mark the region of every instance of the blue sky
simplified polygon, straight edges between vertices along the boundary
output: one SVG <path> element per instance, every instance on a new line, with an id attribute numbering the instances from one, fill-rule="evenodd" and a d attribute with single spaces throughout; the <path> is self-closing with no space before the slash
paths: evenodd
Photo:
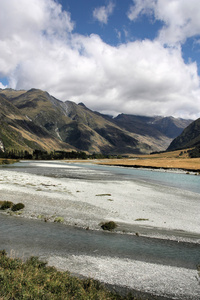
<path id="1" fill-rule="evenodd" d="M 34 87 L 45 90 L 62 101 L 69 100 L 77 103 L 82 102 L 93 110 L 115 115 L 122 113 L 145 115 L 163 115 L 197 119 L 200 115 L 200 13 L 199 0 L 53 0 L 1 0 L 0 21 L 0 88 L 29 89 Z"/>
<path id="2" fill-rule="evenodd" d="M 132 22 L 127 15 L 130 8 L 134 1 L 128 0 L 116 0 L 112 1 L 98 0 L 75 1 L 71 0 L 67 1 L 63 0 L 59 1 L 63 6 L 63 8 L 69 10 L 71 13 L 71 17 L 76 21 L 75 27 L 75 31 L 79 32 L 80 34 L 87 35 L 94 33 L 98 34 L 104 42 L 116 46 L 121 43 L 125 43 L 132 40 L 148 38 L 153 39 L 156 37 L 158 31 L 161 26 L 161 22 L 154 20 L 145 16 L 141 16 L 136 22 Z M 100 18 L 101 14 L 99 12 L 99 18 L 94 16 L 94 10 L 99 11 L 103 8 L 105 8 L 105 16 L 106 14 L 106 10 L 111 2 L 112 4 L 112 12 L 107 12 L 107 23 Z M 76 3 L 81 3 L 81 7 Z"/>

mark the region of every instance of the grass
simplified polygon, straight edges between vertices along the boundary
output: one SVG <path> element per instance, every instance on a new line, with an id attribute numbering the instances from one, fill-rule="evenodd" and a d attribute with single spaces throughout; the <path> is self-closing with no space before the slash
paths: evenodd
<path id="1" fill-rule="evenodd" d="M 0 203 L 1 206 L 0 207 L 1 210 L 5 210 L 13 207 L 13 202 L 9 201 L 4 201 Z"/>
<path id="2" fill-rule="evenodd" d="M 48 267 L 45 262 L 40 261 L 37 257 L 31 257 L 25 262 L 17 258 L 9 258 L 4 250 L 0 252 L 0 299 L 10 299 L 14 300 L 21 299 L 37 300 L 41 299 L 46 300 L 67 300 L 71 299 L 78 300 L 110 300 L 133 299 L 137 299 L 131 296 L 123 297 L 117 294 L 112 293 L 97 281 L 90 279 L 81 279 L 71 276 L 69 272 L 59 272 L 53 267 Z"/>
<path id="3" fill-rule="evenodd" d="M 26 206 L 22 203 L 20 203 L 14 204 L 13 202 L 9 201 L 0 201 L 0 210 L 4 210 L 11 209 L 11 211 L 15 212 L 20 210 L 24 208 Z"/>
<path id="4" fill-rule="evenodd" d="M 10 159 L 0 158 L 0 165 L 11 164 L 15 163 L 19 160 L 15 159 Z"/>
<path id="5" fill-rule="evenodd" d="M 11 209 L 11 210 L 15 212 L 16 211 L 23 209 L 25 206 L 23 203 L 16 203 L 18 204 L 14 204 Z"/>
<path id="6" fill-rule="evenodd" d="M 114 230 L 117 226 L 117 224 L 113 221 L 108 221 L 110 222 L 106 222 L 101 225 L 101 228 L 104 230 L 110 231 Z"/>
<path id="7" fill-rule="evenodd" d="M 150 155 L 139 155 L 131 158 L 123 159 L 118 159 L 102 160 L 99 164 L 106 165 L 110 165 L 139 167 L 156 168 L 177 169 L 181 169 L 199 172 L 200 168 L 200 158 L 189 158 L 187 151 L 186 151 L 182 154 L 180 149 L 179 151 L 175 151 L 163 153 L 154 154 Z"/>
<path id="8" fill-rule="evenodd" d="M 63 223 L 64 222 L 64 218 L 62 217 L 56 217 L 54 220 L 54 222 L 59 223 Z"/>

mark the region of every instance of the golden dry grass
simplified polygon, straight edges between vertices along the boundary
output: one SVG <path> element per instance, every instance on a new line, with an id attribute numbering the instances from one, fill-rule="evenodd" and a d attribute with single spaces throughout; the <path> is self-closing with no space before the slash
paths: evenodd
<path id="1" fill-rule="evenodd" d="M 142 155 L 135 157 L 124 159 L 115 159 L 103 160 L 99 163 L 101 164 L 108 165 L 129 166 L 155 168 L 183 169 L 186 170 L 200 171 L 200 158 L 189 158 L 187 152 L 184 152 L 180 157 L 180 151 L 173 151 L 175 152 L 170 152 L 151 155 Z"/>
<path id="2" fill-rule="evenodd" d="M 17 159 L 10 159 L 4 158 L 0 158 L 0 165 L 5 164 L 10 164 L 14 163 L 18 161 Z"/>

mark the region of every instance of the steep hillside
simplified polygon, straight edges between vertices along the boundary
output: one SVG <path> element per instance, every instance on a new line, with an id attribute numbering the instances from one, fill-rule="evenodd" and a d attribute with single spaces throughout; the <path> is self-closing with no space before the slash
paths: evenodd
<path id="1" fill-rule="evenodd" d="M 50 150 L 59 149 L 73 149 L 75 148 L 70 146 L 65 143 L 61 142 L 50 135 L 49 132 L 32 121 L 29 117 L 22 114 L 20 110 L 15 106 L 7 99 L 5 97 L 0 95 L 0 133 L 1 149 L 11 150 L 12 149 L 22 150 L 26 150 L 30 151 L 34 149 Z"/>
<path id="2" fill-rule="evenodd" d="M 114 118 L 115 123 L 126 129 L 137 134 L 146 135 L 157 138 L 162 135 L 166 136 L 168 138 L 173 138 L 173 139 L 179 135 L 180 135 L 184 128 L 188 126 L 192 121 L 193 120 L 177 119 L 179 118 L 169 117 L 159 117 L 161 116 L 152 117 L 140 116 L 132 115 L 121 114 Z"/>
<path id="3" fill-rule="evenodd" d="M 160 131 L 160 132 L 168 137 L 173 139 L 182 133 L 182 131 L 194 120 L 187 119 L 189 120 L 181 119 L 182 118 L 167 117 L 161 118 L 163 117 L 156 117 L 152 124 L 152 127 Z"/>
<path id="4" fill-rule="evenodd" d="M 200 118 L 193 122 L 187 127 L 184 130 L 178 137 L 174 139 L 170 145 L 167 150 L 173 150 L 190 148 L 200 146 Z"/>
<path id="5" fill-rule="evenodd" d="M 172 117 L 162 117 L 158 116 L 154 117 L 141 116 L 121 114 L 112 120 L 117 124 L 123 128 L 138 135 L 138 139 L 145 139 L 153 150 L 151 151 L 162 151 L 166 149 L 169 145 L 172 140 L 182 132 L 184 128 L 190 124 L 192 120 L 177 119 Z"/>
<path id="6" fill-rule="evenodd" d="M 1 98 L 5 100 L 4 110 L 8 110 L 3 112 L 3 103 L 0 108 L 0 112 L 5 115 L 0 120 L 5 123 L 1 129 L 0 140 L 4 141 L 5 147 L 16 147 L 33 149 L 56 150 L 65 149 L 63 150 L 75 149 L 91 153 L 98 152 L 109 154 L 132 154 L 149 153 L 155 151 L 162 151 L 166 149 L 174 137 L 182 131 L 191 121 L 172 118 L 154 117 L 146 117 L 122 114 L 115 118 L 102 115 L 87 108 L 83 103 L 77 104 L 70 101 L 63 102 L 50 95 L 46 92 L 36 89 L 32 89 L 28 91 L 17 91 L 9 89 L 0 90 Z M 13 136 L 6 144 L 6 137 L 8 137 L 12 131 Z M 6 132 L 2 132 L 2 128 L 6 128 Z"/>

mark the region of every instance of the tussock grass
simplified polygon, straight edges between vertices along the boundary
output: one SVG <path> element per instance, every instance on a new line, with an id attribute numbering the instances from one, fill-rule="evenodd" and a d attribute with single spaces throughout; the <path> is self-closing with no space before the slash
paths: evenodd
<path id="1" fill-rule="evenodd" d="M 117 226 L 117 224 L 113 221 L 108 221 L 110 222 L 106 222 L 101 225 L 101 228 L 104 230 L 110 231 L 114 230 Z"/>
<path id="2" fill-rule="evenodd" d="M 200 169 L 200 158 L 189 158 L 187 151 L 185 151 L 184 155 L 180 155 L 182 151 L 178 150 L 180 151 L 175 151 L 155 154 L 149 155 L 139 155 L 131 158 L 116 160 L 118 159 L 103 160 L 99 163 L 102 165 L 113 165 L 117 166 L 136 167 L 158 168 L 173 169 L 181 169 L 186 170 L 197 171 L 197 173 Z"/>
<path id="3" fill-rule="evenodd" d="M 25 263 L 20 259 L 9 258 L 4 250 L 0 252 L 0 299 L 17 299 L 35 299 L 52 300 L 56 299 L 63 300 L 75 299 L 80 300 L 107 300 L 136 299 L 131 296 L 123 297 L 119 295 L 112 293 L 97 281 L 90 279 L 86 279 L 84 280 L 71 276 L 69 272 L 59 272 L 53 267 L 48 267 L 45 262 L 40 261 L 37 257 L 31 257 Z"/>
<path id="4" fill-rule="evenodd" d="M 54 220 L 55 223 L 63 223 L 64 222 L 64 218 L 62 217 L 56 217 Z"/>
<path id="5" fill-rule="evenodd" d="M 0 210 L 4 210 L 11 209 L 11 211 L 15 212 L 20 210 L 24 208 L 26 206 L 22 203 L 20 203 L 14 204 L 13 202 L 9 201 L 0 201 Z"/>
<path id="6" fill-rule="evenodd" d="M 13 202 L 9 201 L 2 201 L 4 202 L 0 203 L 1 206 L 0 207 L 1 210 L 5 210 L 13 207 Z"/>
<path id="7" fill-rule="evenodd" d="M 18 211 L 24 208 L 26 206 L 22 203 L 16 203 L 18 204 L 14 204 L 11 209 L 11 210 L 15 212 L 16 211 Z"/>
<path id="8" fill-rule="evenodd" d="M 0 165 L 11 164 L 15 163 L 19 160 L 15 159 L 10 159 L 0 158 Z"/>

